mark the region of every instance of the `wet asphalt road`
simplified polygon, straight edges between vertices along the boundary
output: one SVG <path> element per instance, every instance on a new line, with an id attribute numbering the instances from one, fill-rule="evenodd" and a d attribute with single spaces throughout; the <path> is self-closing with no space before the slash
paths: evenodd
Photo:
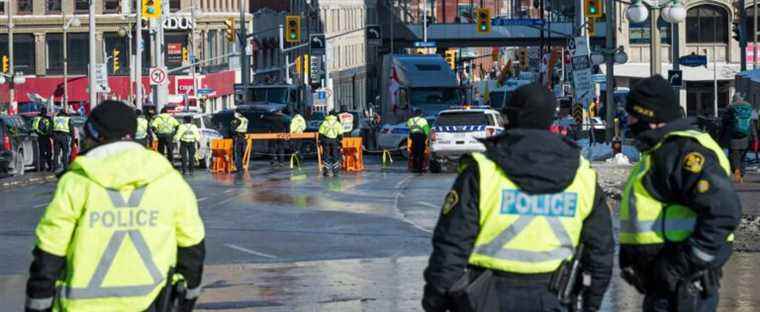
<path id="1" fill-rule="evenodd" d="M 398 161 L 394 168 L 382 172 L 376 164 L 368 163 L 368 171 L 357 174 L 344 174 L 337 178 L 324 178 L 316 174 L 315 167 L 306 168 L 306 175 L 293 175 L 289 169 L 270 169 L 267 164 L 257 163 L 248 177 L 214 176 L 200 172 L 187 180 L 196 192 L 207 232 L 207 264 L 204 277 L 204 292 L 197 308 L 207 311 L 420 311 L 419 302 L 422 293 L 422 273 L 431 249 L 430 238 L 443 198 L 454 179 L 453 175 L 409 175 Z M 22 305 L 25 274 L 31 259 L 30 251 L 34 243 L 33 229 L 52 194 L 54 183 L 0 191 L 0 252 L 4 256 L 0 273 L 0 311 L 15 311 Z M 760 299 L 754 274 L 760 267 L 756 253 L 735 256 L 726 271 L 720 311 L 759 311 Z M 616 277 L 604 304 L 604 311 L 633 311 L 638 309 L 639 296 Z"/>

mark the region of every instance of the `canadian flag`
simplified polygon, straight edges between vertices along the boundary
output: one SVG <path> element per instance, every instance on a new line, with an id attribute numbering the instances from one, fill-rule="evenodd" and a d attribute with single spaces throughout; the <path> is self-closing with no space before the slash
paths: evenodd
<path id="1" fill-rule="evenodd" d="M 396 101 L 397 97 L 400 87 L 398 76 L 395 65 L 392 66 L 392 71 L 390 79 L 388 88 L 391 108 L 394 113 L 395 113 L 397 109 L 397 105 Z"/>

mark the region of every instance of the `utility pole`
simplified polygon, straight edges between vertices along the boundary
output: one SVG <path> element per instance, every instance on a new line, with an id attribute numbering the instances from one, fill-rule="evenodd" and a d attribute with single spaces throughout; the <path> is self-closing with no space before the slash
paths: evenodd
<path id="1" fill-rule="evenodd" d="M 189 58 L 191 63 L 195 63 L 196 53 L 196 34 L 197 16 L 196 11 L 198 10 L 197 1 L 193 0 L 191 12 L 191 17 L 193 21 L 193 27 L 190 35 L 191 37 L 190 41 L 191 47 L 191 57 Z M 196 66 L 194 64 L 191 71 L 193 82 L 193 94 L 196 100 L 196 104 L 200 107 L 200 103 L 198 103 L 198 86 Z"/>
<path id="2" fill-rule="evenodd" d="M 136 5 L 135 11 L 136 17 L 136 42 L 135 65 L 135 80 L 136 107 L 142 111 L 143 105 L 143 94 L 142 75 L 143 47 L 142 12 L 142 4 L 140 0 L 135 1 Z"/>
<path id="3" fill-rule="evenodd" d="M 758 11 L 758 0 L 753 0 L 753 17 L 754 21 L 752 34 L 753 38 L 753 70 L 758 68 L 757 67 L 757 58 L 758 60 L 757 54 L 758 50 L 757 35 L 758 25 L 757 27 L 758 19 L 758 15 L 757 17 Z M 745 10 L 743 6 L 742 9 L 741 7 L 743 13 Z"/>
<path id="4" fill-rule="evenodd" d="M 245 14 L 245 8 L 243 5 L 243 0 L 238 0 L 240 11 L 240 23 L 239 38 L 238 38 L 240 49 L 241 82 L 246 89 L 250 84 L 250 71 L 249 58 L 246 50 L 247 46 L 247 34 Z M 248 92 L 244 92 L 244 101 L 248 100 L 247 97 Z M 286 74 L 288 70 L 286 61 Z M 279 38 L 283 38 L 282 36 Z"/>
<path id="5" fill-rule="evenodd" d="M 606 64 L 606 104 L 605 102 L 606 110 L 607 130 L 606 137 L 608 142 L 610 142 L 614 134 L 612 125 L 615 125 L 614 121 L 614 117 L 617 110 L 614 98 L 615 91 L 614 68 L 615 63 L 614 58 L 615 43 L 616 31 L 615 29 L 617 12 L 615 0 L 607 0 L 606 7 L 606 44 L 608 51 L 613 52 L 607 55 Z"/>
<path id="6" fill-rule="evenodd" d="M 679 61 L 680 57 L 680 23 L 672 23 L 672 35 L 671 37 L 672 57 L 673 71 L 680 71 L 680 65 Z M 681 105 L 681 87 L 679 86 L 674 87 L 676 102 L 679 106 L 683 108 L 684 113 L 688 112 L 687 111 L 687 105 Z M 682 82 L 684 77 L 681 77 Z M 742 50 L 746 50 L 743 47 Z"/>
<path id="7" fill-rule="evenodd" d="M 95 37 L 96 31 L 96 11 L 95 13 L 96 4 L 96 0 L 89 0 L 89 20 L 88 24 L 89 34 L 89 80 L 89 96 L 90 108 L 93 109 L 97 104 L 97 91 L 95 79 L 96 75 L 96 65 L 97 61 L 96 56 L 96 41 Z"/>
<path id="8" fill-rule="evenodd" d="M 746 4 L 745 0 L 739 0 L 739 15 L 740 25 L 739 23 L 741 37 L 739 45 L 740 49 L 740 71 L 746 71 L 747 69 L 746 55 L 747 39 L 747 34 L 749 34 L 747 27 L 746 12 L 745 8 Z"/>
<path id="9" fill-rule="evenodd" d="M 165 55 L 166 51 L 165 46 L 164 25 L 164 21 L 170 12 L 169 1 L 162 1 L 161 15 L 158 20 L 158 32 L 156 38 L 155 54 L 157 55 L 156 62 L 158 67 L 165 68 Z M 168 102 L 168 84 L 157 85 L 155 89 L 156 90 L 154 98 L 156 107 L 159 112 Z"/>
<path id="10" fill-rule="evenodd" d="M 649 17 L 650 19 L 650 26 L 651 30 L 650 41 L 650 75 L 660 75 L 662 71 L 662 57 L 660 33 L 658 25 L 658 18 L 660 15 L 660 9 L 656 6 L 652 6 Z"/>
<path id="11" fill-rule="evenodd" d="M 14 28 L 11 11 L 11 1 L 6 1 L 6 9 L 8 21 L 8 39 L 9 49 L 8 47 L 9 55 L 9 74 L 11 75 L 11 79 L 9 79 L 9 113 L 12 113 L 16 111 L 15 98 L 15 85 L 14 81 L 16 75 L 14 67 L 14 40 L 13 38 Z"/>

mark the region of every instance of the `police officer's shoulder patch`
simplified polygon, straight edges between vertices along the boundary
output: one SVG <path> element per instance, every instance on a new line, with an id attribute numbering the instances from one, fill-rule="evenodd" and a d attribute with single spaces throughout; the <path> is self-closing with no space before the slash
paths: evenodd
<path id="1" fill-rule="evenodd" d="M 697 152 L 690 152 L 684 157 L 683 161 L 683 165 L 684 169 L 693 173 L 700 173 L 702 170 L 704 164 L 705 158 L 701 153 Z"/>
<path id="2" fill-rule="evenodd" d="M 445 201 L 443 205 L 442 212 L 443 215 L 447 215 L 452 211 L 454 207 L 459 201 L 459 196 L 456 190 L 451 190 L 447 195 L 445 199 Z"/>
<path id="3" fill-rule="evenodd" d="M 697 191 L 700 193 L 705 193 L 710 190 L 710 185 L 709 181 L 702 179 L 700 179 L 697 183 Z"/>

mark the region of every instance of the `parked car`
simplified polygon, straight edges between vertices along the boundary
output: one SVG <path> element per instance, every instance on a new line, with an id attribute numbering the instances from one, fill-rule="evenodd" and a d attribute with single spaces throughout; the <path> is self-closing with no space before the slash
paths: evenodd
<path id="1" fill-rule="evenodd" d="M 201 136 L 200 141 L 200 147 L 198 151 L 205 167 L 209 168 L 211 164 L 211 158 L 212 154 L 210 145 L 212 139 L 221 139 L 222 136 L 218 130 L 216 130 L 212 121 L 212 114 L 205 114 L 189 112 L 180 112 L 182 113 L 177 113 L 173 116 L 179 121 L 182 122 L 183 118 L 188 115 L 192 117 L 192 122 L 200 131 Z M 175 159 L 181 158 L 179 148 L 174 148 Z M 178 140 L 174 143 L 179 147 L 179 142 Z"/>
<path id="2" fill-rule="evenodd" d="M 433 126 L 430 137 L 430 172 L 437 173 L 455 167 L 450 164 L 456 164 L 462 155 L 473 152 L 484 152 L 487 148 L 478 140 L 497 135 L 504 131 L 504 122 L 500 112 L 486 107 L 464 107 L 445 110 L 439 113 Z"/>
<path id="3" fill-rule="evenodd" d="M 34 135 L 22 116 L 16 115 L 14 116 L 0 116 L 0 174 L 5 175 L 19 176 L 24 174 L 27 168 L 32 169 L 35 165 L 35 158 L 38 153 L 36 150 L 36 135 Z"/>

